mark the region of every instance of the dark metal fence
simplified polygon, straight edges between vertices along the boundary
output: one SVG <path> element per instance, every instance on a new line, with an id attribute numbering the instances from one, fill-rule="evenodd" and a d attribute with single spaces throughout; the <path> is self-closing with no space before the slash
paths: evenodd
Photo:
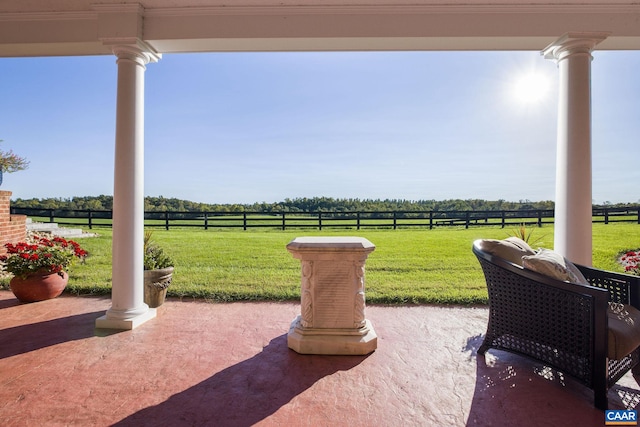
<path id="1" fill-rule="evenodd" d="M 529 226 L 540 226 L 554 223 L 554 210 L 506 210 L 502 211 L 372 211 L 354 212 L 332 211 L 296 213 L 288 212 L 145 212 L 145 227 L 161 227 L 167 229 L 181 227 L 198 227 L 206 230 L 212 228 L 241 228 L 245 230 L 252 228 L 295 229 L 312 228 L 321 230 L 325 228 L 391 228 L 395 229 L 412 227 L 433 228 L 447 226 L 469 227 L 474 226 L 516 226 L 522 224 Z M 11 207 L 11 214 L 25 214 L 35 221 L 46 222 L 55 222 L 61 225 L 71 225 L 91 228 L 98 227 L 111 227 L 113 223 L 112 211 L 18 208 Z M 640 207 L 635 207 L 593 208 L 593 223 L 629 222 L 640 223 Z"/>

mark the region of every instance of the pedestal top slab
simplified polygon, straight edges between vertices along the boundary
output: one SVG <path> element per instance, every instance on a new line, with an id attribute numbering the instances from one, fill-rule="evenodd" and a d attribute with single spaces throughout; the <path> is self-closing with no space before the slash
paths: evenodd
<path id="1" fill-rule="evenodd" d="M 342 251 L 357 252 L 361 251 L 370 252 L 375 249 L 375 245 L 365 238 L 359 237 L 337 236 L 315 236 L 313 237 L 298 237 L 293 240 L 286 246 L 289 251 Z"/>

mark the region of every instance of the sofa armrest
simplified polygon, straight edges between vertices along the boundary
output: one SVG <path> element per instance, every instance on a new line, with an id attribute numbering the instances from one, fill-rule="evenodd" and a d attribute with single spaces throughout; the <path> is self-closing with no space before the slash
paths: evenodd
<path id="1" fill-rule="evenodd" d="M 605 289 L 609 292 L 609 301 L 619 303 L 630 304 L 640 310 L 640 276 L 636 276 L 620 273 L 607 271 L 576 264 L 577 268 L 581 271 L 589 283 L 593 286 Z"/>

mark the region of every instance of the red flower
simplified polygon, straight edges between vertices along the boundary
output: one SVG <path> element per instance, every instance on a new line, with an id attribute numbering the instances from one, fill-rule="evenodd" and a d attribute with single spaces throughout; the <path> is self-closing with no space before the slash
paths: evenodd
<path id="1" fill-rule="evenodd" d="M 2 269 L 17 276 L 26 276 L 36 271 L 43 270 L 49 271 L 53 273 L 58 273 L 65 270 L 68 266 L 72 264 L 74 258 L 81 258 L 87 256 L 87 252 L 85 251 L 75 242 L 71 243 L 63 238 L 57 237 L 52 239 L 42 238 L 33 238 L 30 242 L 6 243 L 7 255 L 0 256 L 0 260 L 3 264 Z"/>
<path id="2" fill-rule="evenodd" d="M 76 248 L 75 252 L 74 250 L 74 255 L 77 257 L 81 258 L 87 256 L 88 254 L 88 252 L 82 249 L 78 248 Z"/>
<path id="3" fill-rule="evenodd" d="M 44 238 L 40 238 L 40 244 L 44 245 L 42 246 L 52 247 L 54 246 L 53 241 L 52 243 L 49 239 L 42 237 Z"/>

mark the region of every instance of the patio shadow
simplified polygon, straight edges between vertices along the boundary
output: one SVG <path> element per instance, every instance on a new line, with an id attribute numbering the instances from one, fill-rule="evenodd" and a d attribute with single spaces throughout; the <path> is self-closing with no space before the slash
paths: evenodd
<path id="1" fill-rule="evenodd" d="M 3 309 L 16 306 L 22 304 L 19 300 L 15 298 L 11 298 L 11 299 L 0 300 L 0 309 Z"/>
<path id="2" fill-rule="evenodd" d="M 251 426 L 273 414 L 322 378 L 340 371 L 348 370 L 360 364 L 368 356 L 339 356 L 299 355 L 287 347 L 286 334 L 273 339 L 259 354 L 225 369 L 202 382 L 184 391 L 174 395 L 160 404 L 146 408 L 118 422 L 113 426 L 168 425 Z"/>
<path id="3" fill-rule="evenodd" d="M 93 312 L 85 313 L 50 320 L 1 329 L 0 332 L 0 359 L 2 359 L 55 345 L 66 342 L 84 339 L 95 336 L 94 322 L 96 318 L 104 314 L 104 311 L 97 311 Z"/>
<path id="4" fill-rule="evenodd" d="M 471 352 L 470 357 L 475 357 L 477 367 L 475 388 L 467 421 L 466 426 L 537 425 L 566 425 L 601 426 L 604 422 L 604 412 L 593 407 L 593 391 L 559 371 L 521 356 L 498 350 L 491 350 L 484 356 L 476 354 L 484 336 L 470 337 L 464 350 Z M 609 409 L 637 409 L 640 401 L 640 391 L 616 385 L 609 392 Z"/>

